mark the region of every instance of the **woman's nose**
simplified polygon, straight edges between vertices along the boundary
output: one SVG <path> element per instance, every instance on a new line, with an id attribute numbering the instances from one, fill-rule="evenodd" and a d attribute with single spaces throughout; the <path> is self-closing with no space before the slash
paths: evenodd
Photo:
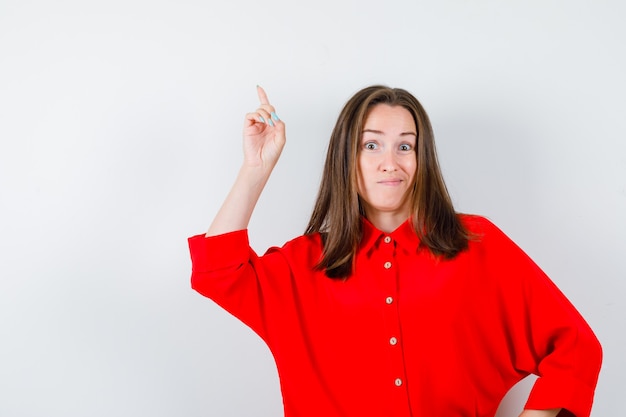
<path id="1" fill-rule="evenodd" d="M 398 167 L 396 156 L 393 152 L 389 151 L 387 151 L 382 154 L 381 166 L 381 170 L 385 172 L 394 171 L 396 171 Z"/>

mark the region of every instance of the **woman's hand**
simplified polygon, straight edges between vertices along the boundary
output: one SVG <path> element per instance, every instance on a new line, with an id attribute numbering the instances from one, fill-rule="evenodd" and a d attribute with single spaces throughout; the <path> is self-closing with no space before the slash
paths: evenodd
<path id="1" fill-rule="evenodd" d="M 244 165 L 253 168 L 261 168 L 267 171 L 271 171 L 275 165 L 279 158 L 286 141 L 285 130 L 285 125 L 278 117 L 274 107 L 270 104 L 267 96 L 264 90 L 259 86 L 257 86 L 257 91 L 260 102 L 260 107 L 254 112 L 248 113 L 245 117 L 243 133 L 244 149 Z"/>
<path id="2" fill-rule="evenodd" d="M 265 91 L 260 87 L 256 87 L 261 104 L 255 112 L 249 113 L 245 116 L 243 136 L 244 148 L 244 161 L 234 184 L 208 230 L 205 236 L 212 236 L 238 230 L 246 229 L 256 204 L 285 144 L 285 125 L 277 116 L 274 107 L 270 104 Z"/>

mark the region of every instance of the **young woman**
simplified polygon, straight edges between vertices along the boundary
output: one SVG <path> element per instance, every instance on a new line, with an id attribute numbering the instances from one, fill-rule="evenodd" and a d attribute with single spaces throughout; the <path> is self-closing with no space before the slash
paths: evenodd
<path id="1" fill-rule="evenodd" d="M 192 263 L 192 286 L 247 324 L 268 344 L 277 364 L 286 417 L 442 416 L 493 417 L 505 393 L 529 373 L 539 375 L 521 417 L 589 416 L 601 361 L 601 346 L 588 325 L 561 292 L 521 249 L 485 218 L 455 213 L 439 169 L 430 121 L 420 103 L 405 90 L 373 85 L 358 92 L 347 102 L 332 133 L 318 198 L 305 234 L 259 257 L 249 246 L 246 230 L 251 214 L 285 144 L 285 127 L 262 89 L 258 88 L 261 106 L 244 118 L 244 161 L 234 185 L 206 234 L 189 238 Z"/>

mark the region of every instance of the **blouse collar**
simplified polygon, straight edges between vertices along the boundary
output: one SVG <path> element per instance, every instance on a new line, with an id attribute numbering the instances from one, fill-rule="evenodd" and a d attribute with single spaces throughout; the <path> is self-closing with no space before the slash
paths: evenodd
<path id="1" fill-rule="evenodd" d="M 398 248 L 414 252 L 419 248 L 420 241 L 413 227 L 411 220 L 409 218 L 391 233 L 386 233 L 378 229 L 366 218 L 362 216 L 362 237 L 360 247 L 360 251 L 368 252 L 376 246 L 383 239 L 388 236 L 392 238 Z"/>

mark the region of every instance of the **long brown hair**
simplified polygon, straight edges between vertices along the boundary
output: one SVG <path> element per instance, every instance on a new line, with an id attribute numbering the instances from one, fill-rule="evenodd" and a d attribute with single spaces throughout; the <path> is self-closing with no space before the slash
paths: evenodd
<path id="1" fill-rule="evenodd" d="M 325 270 L 327 276 L 333 278 L 348 278 L 352 273 L 354 257 L 362 236 L 362 226 L 361 217 L 364 212 L 358 193 L 357 182 L 357 156 L 365 119 L 370 108 L 379 104 L 404 107 L 412 114 L 417 128 L 417 141 L 416 150 L 417 166 L 411 204 L 411 221 L 422 246 L 427 248 L 435 255 L 452 258 L 467 247 L 469 236 L 454 209 L 442 176 L 437 157 L 432 128 L 427 114 L 418 100 L 406 90 L 377 85 L 361 89 L 346 103 L 339 116 L 330 138 L 325 165 L 318 195 L 311 218 L 305 232 L 309 234 L 320 232 L 324 243 L 322 259 L 317 267 Z"/>

